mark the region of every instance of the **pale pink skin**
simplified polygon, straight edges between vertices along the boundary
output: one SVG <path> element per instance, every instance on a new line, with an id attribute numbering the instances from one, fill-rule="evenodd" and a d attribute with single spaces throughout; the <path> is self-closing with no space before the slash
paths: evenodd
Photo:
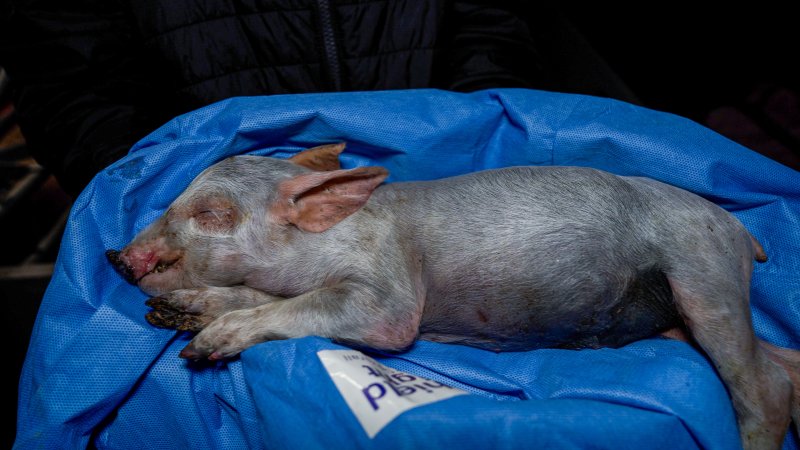
<path id="1" fill-rule="evenodd" d="M 199 332 L 180 355 L 191 359 L 232 357 L 251 345 L 269 340 L 318 335 L 361 346 L 400 351 L 418 339 L 465 344 L 498 351 L 553 347 L 617 346 L 668 330 L 676 321 L 685 322 L 685 332 L 713 361 L 731 394 L 745 448 L 779 448 L 792 415 L 798 424 L 800 406 L 792 382 L 800 365 L 799 352 L 760 345 L 752 330 L 748 301 L 753 259 L 765 260 L 764 251 L 732 215 L 691 193 L 647 179 L 620 177 L 589 169 L 563 167 L 502 169 L 432 182 L 381 184 L 388 172 L 378 166 L 341 170 L 337 159 L 344 145 L 329 145 L 308 150 L 289 160 L 246 156 L 230 158 L 206 170 L 173 203 L 167 212 L 118 253 L 109 251 L 109 258 L 129 280 L 150 295 L 148 320 L 155 325 Z"/>

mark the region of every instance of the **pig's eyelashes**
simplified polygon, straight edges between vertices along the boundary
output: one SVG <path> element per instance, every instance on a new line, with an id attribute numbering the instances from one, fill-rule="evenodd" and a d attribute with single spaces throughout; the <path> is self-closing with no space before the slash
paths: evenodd
<path id="1" fill-rule="evenodd" d="M 238 223 L 238 215 L 234 209 L 230 208 L 223 209 L 202 210 L 194 214 L 193 217 L 199 228 L 205 231 L 217 233 L 231 231 Z"/>

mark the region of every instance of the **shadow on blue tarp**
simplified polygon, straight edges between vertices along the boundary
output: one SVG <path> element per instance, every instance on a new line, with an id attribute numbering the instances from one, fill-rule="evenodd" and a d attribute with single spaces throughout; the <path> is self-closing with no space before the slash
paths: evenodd
<path id="1" fill-rule="evenodd" d="M 800 174 L 744 148 L 686 119 L 606 99 L 526 90 L 496 90 L 467 94 L 425 90 L 234 98 L 176 118 L 138 143 L 127 157 L 100 173 L 75 202 L 63 240 L 54 276 L 38 315 L 20 386 L 17 448 L 82 448 L 92 439 L 98 448 L 408 448 L 457 446 L 461 449 L 530 447 L 733 448 L 740 446 L 734 415 L 725 391 L 710 365 L 688 345 L 663 339 L 649 339 L 618 349 L 583 351 L 550 350 L 499 354 L 458 346 L 420 342 L 406 354 L 374 356 L 387 366 L 457 387 L 471 393 L 407 411 L 369 440 L 320 364 L 316 351 L 342 347 L 316 337 L 257 345 L 229 363 L 190 365 L 176 356 L 190 336 L 152 327 L 144 321 L 146 295 L 122 280 L 104 258 L 105 249 L 121 247 L 162 212 L 201 170 L 229 155 L 248 153 L 285 157 L 312 145 L 347 140 L 344 167 L 381 164 L 391 171 L 390 181 L 433 179 L 482 169 L 514 165 L 577 165 L 597 167 L 617 174 L 648 176 L 695 192 L 732 211 L 764 246 L 771 260 L 755 268 L 751 296 L 756 334 L 778 345 L 800 348 Z M 789 437 L 784 447 L 797 448 L 795 437 Z"/>

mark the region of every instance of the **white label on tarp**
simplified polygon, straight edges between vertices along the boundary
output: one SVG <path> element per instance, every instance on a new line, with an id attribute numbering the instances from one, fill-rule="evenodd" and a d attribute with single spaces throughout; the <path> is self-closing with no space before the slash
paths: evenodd
<path id="1" fill-rule="evenodd" d="M 381 364 L 360 352 L 353 350 L 322 350 L 317 353 L 340 393 L 361 424 L 367 435 L 372 438 L 387 424 L 400 414 L 413 408 L 467 393 L 461 390 L 421 377 L 401 372 Z"/>

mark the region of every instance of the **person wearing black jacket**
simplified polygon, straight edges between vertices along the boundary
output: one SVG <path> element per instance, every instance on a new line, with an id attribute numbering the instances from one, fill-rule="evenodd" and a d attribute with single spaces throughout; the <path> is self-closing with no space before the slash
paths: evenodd
<path id="1" fill-rule="evenodd" d="M 519 2 L 508 1 L 384 0 L 202 0 L 191 2 L 168 0 L 7 0 L 0 8 L 0 64 L 9 74 L 22 130 L 33 156 L 54 174 L 66 191 L 75 197 L 98 171 L 125 155 L 134 143 L 176 115 L 233 96 L 336 91 L 399 89 L 431 87 L 465 92 L 492 87 L 517 87 L 540 88 L 546 83 L 537 50 Z"/>

